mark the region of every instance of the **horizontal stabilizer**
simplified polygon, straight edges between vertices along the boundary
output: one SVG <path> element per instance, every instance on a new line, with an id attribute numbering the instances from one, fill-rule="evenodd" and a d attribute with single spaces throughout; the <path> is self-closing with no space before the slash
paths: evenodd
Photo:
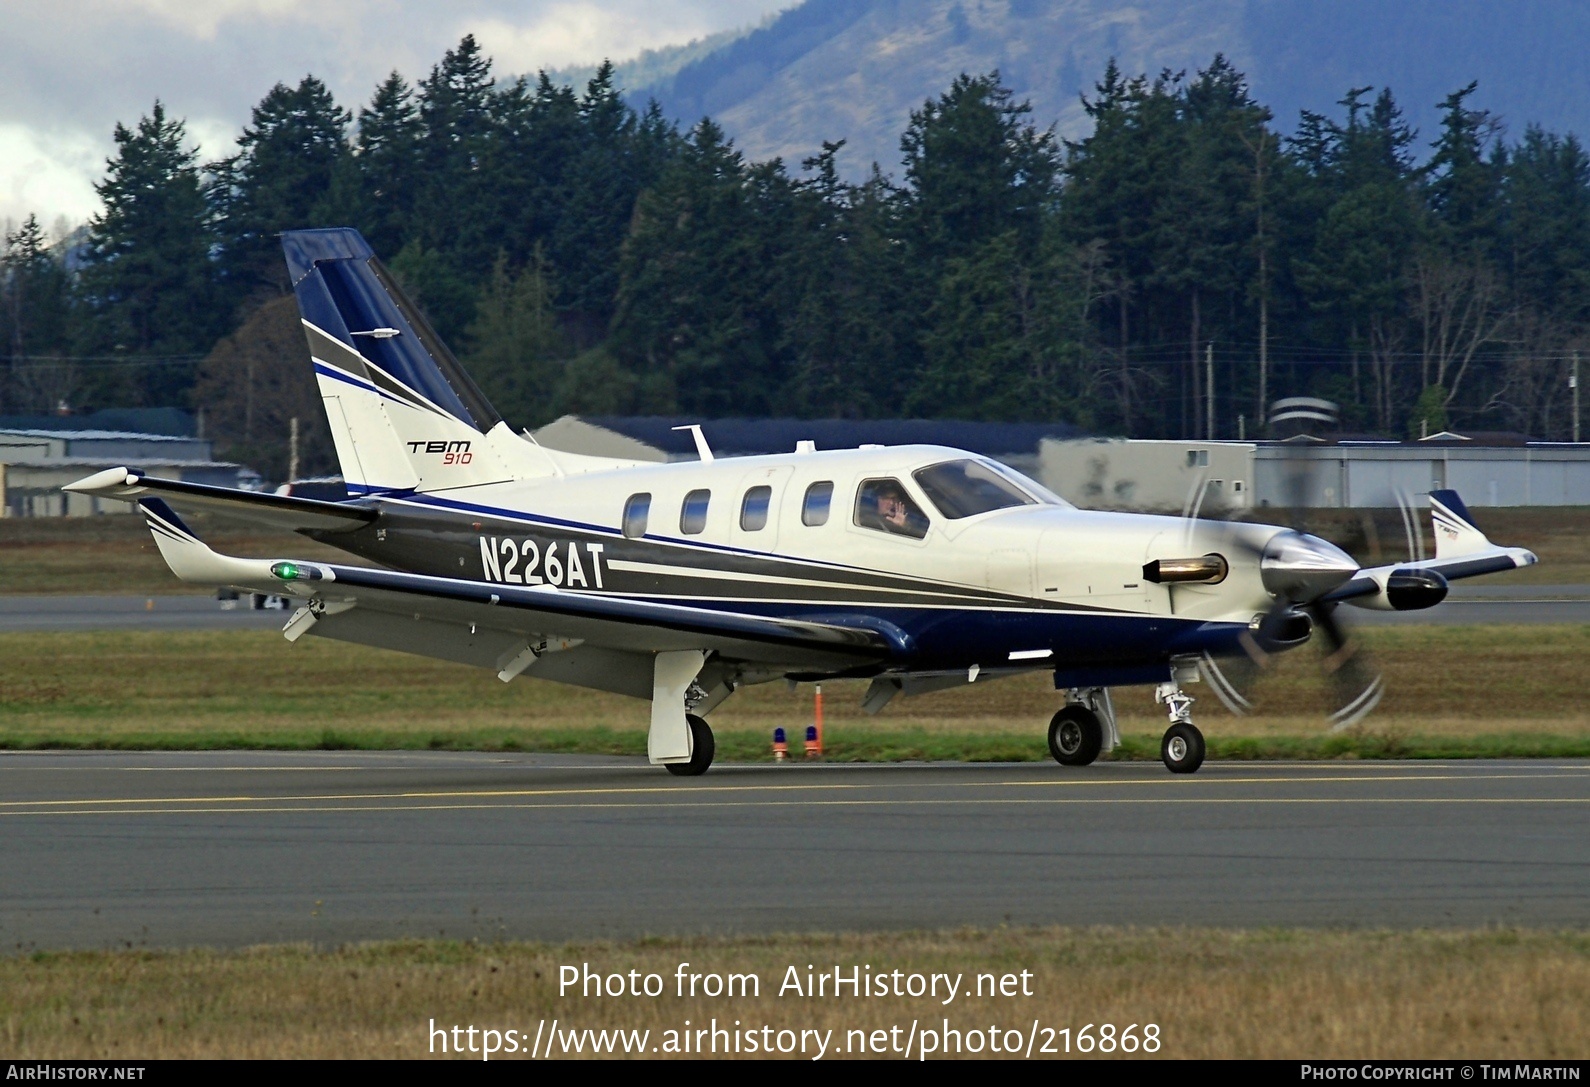
<path id="1" fill-rule="evenodd" d="M 220 513 L 270 527 L 290 531 L 312 530 L 326 532 L 350 531 L 367 525 L 377 519 L 378 511 L 373 507 L 238 490 L 188 482 L 143 476 L 123 467 L 108 469 L 65 486 L 62 490 L 132 503 L 148 497 L 159 497 L 176 506 Z"/>

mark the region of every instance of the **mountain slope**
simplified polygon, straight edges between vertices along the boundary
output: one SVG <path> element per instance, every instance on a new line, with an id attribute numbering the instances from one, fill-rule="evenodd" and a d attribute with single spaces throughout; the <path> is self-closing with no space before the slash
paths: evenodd
<path id="1" fill-rule="evenodd" d="M 899 137 L 913 108 L 945 89 L 957 74 L 998 68 L 1019 99 L 1031 99 L 1036 120 L 1072 137 L 1087 131 L 1079 95 L 1089 90 L 1113 56 L 1128 73 L 1197 69 L 1221 51 L 1250 77 L 1256 97 L 1273 108 L 1282 129 L 1291 130 L 1300 108 L 1329 112 L 1351 86 L 1390 86 L 1425 138 L 1433 138 L 1438 100 L 1476 78 L 1481 84 L 1472 104 L 1501 114 L 1516 137 L 1528 121 L 1559 131 L 1590 132 L 1590 68 L 1581 59 L 1590 42 L 1590 5 L 1573 0 L 1118 0 L 810 0 L 648 87 L 634 88 L 637 99 L 655 95 L 671 115 L 686 123 L 712 115 L 753 159 L 779 155 L 794 164 L 828 140 L 848 139 L 841 163 L 854 176 L 876 162 L 897 173 Z"/>

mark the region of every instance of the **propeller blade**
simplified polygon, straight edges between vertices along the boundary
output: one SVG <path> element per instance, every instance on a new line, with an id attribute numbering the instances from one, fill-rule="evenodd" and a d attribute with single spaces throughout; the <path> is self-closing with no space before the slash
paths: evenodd
<path id="1" fill-rule="evenodd" d="M 1285 598 L 1276 601 L 1254 630 L 1244 632 L 1238 640 L 1244 654 L 1219 661 L 1206 652 L 1203 656 L 1200 667 L 1216 696 L 1233 715 L 1242 716 L 1253 709 L 1248 693 L 1282 647 L 1289 625 L 1297 619 Z"/>
<path id="2" fill-rule="evenodd" d="M 1252 710 L 1252 704 L 1245 694 L 1258 675 L 1259 667 L 1246 657 L 1229 659 L 1222 665 L 1206 651 L 1202 656 L 1199 665 L 1200 673 L 1218 699 L 1234 716 L 1244 716 Z"/>
<path id="3" fill-rule="evenodd" d="M 1325 671 L 1332 688 L 1336 707 L 1330 717 L 1332 731 L 1340 731 L 1358 723 L 1377 706 L 1384 693 L 1384 679 L 1364 648 L 1340 623 L 1335 615 L 1336 605 L 1315 602 L 1306 609 L 1326 642 Z"/>
<path id="4" fill-rule="evenodd" d="M 1203 519 L 1200 515 L 1209 493 L 1209 479 L 1201 472 L 1194 482 L 1182 511 L 1184 549 L 1190 554 L 1213 543 L 1220 554 L 1258 558 L 1265 585 L 1274 595 L 1274 603 L 1257 625 L 1239 637 L 1242 654 L 1218 659 L 1206 652 L 1200 659 L 1200 671 L 1214 694 L 1230 712 L 1240 717 L 1254 710 L 1249 692 L 1280 651 L 1297 646 L 1311 634 L 1302 617 L 1325 639 L 1324 665 L 1335 708 L 1329 718 L 1332 732 L 1356 725 L 1377 706 L 1385 691 L 1383 678 L 1365 651 L 1335 617 L 1335 605 L 1322 603 L 1319 598 L 1358 571 L 1358 564 L 1349 555 L 1325 541 L 1304 533 L 1296 524 L 1298 509 L 1293 508 L 1294 531 L 1268 535 L 1256 534 L 1239 522 Z M 1404 514 L 1411 552 L 1422 555 L 1424 543 L 1416 521 L 1408 519 L 1406 503 Z M 1192 548 L 1195 532 L 1201 542 L 1199 548 Z"/>

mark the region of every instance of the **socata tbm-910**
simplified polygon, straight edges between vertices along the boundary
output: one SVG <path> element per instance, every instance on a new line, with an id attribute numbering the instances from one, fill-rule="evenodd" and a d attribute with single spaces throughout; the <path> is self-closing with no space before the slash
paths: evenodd
<path id="1" fill-rule="evenodd" d="M 326 503 L 145 477 L 124 467 L 101 472 L 67 489 L 139 504 L 167 564 L 183 580 L 293 596 L 302 602 L 283 630 L 289 640 L 312 634 L 483 666 L 506 682 L 525 675 L 651 699 L 649 759 L 677 774 L 702 774 L 713 760 L 713 734 L 703 718 L 742 685 L 781 679 L 871 678 L 864 705 L 873 712 L 893 698 L 1034 670 L 1052 670 L 1063 704 L 1049 726 L 1050 751 L 1061 764 L 1085 765 L 1119 741 L 1109 687 L 1152 683 L 1170 718 L 1161 753 L 1172 772 L 1196 771 L 1205 751 L 1182 686 L 1201 675 L 1230 705 L 1271 654 L 1324 636 L 1340 726 L 1356 721 L 1379 700 L 1380 682 L 1333 617 L 1339 603 L 1383 609 L 1429 608 L 1446 597 L 1447 581 L 1534 563 L 1531 552 L 1491 545 L 1453 492 L 1432 492 L 1436 558 L 1366 570 L 1329 542 L 1279 526 L 1079 510 L 1006 466 L 960 450 L 933 446 L 870 447 L 715 460 L 697 428 L 698 462 L 653 464 L 577 455 L 544 448 L 504 423 L 353 229 L 290 231 L 283 245 L 350 500 Z M 216 509 L 298 532 L 378 564 L 379 568 L 219 555 L 194 536 L 175 510 Z"/>

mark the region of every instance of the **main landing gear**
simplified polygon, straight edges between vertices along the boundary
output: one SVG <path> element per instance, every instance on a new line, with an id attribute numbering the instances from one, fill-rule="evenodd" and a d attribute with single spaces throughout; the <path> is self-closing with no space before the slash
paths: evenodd
<path id="1" fill-rule="evenodd" d="M 1083 705 L 1073 704 L 1065 707 L 1054 715 L 1049 726 L 1048 737 L 1049 750 L 1056 761 L 1064 765 L 1083 766 L 1091 764 L 1100 753 L 1103 742 L 1103 727 L 1097 715 Z"/>
<path id="2" fill-rule="evenodd" d="M 715 740 L 711 728 L 703 718 L 692 714 L 686 714 L 686 721 L 689 727 L 690 741 L 690 757 L 688 762 L 674 762 L 665 764 L 669 773 L 678 776 L 698 776 L 704 774 L 712 763 L 715 753 Z"/>
<path id="3" fill-rule="evenodd" d="M 1175 681 L 1159 684 L 1155 692 L 1155 701 L 1166 705 L 1171 724 L 1162 738 L 1161 749 L 1162 762 L 1172 773 L 1189 774 L 1198 770 L 1205 758 L 1205 743 L 1202 734 L 1192 723 L 1190 708 L 1194 700 L 1183 692 Z"/>
<path id="4" fill-rule="evenodd" d="M 1049 750 L 1053 758 L 1063 766 L 1088 766 L 1104 751 L 1114 747 L 1119 740 L 1116 730 L 1113 706 L 1105 688 L 1073 689 L 1067 691 L 1067 705 L 1055 714 L 1050 723 L 1048 735 Z"/>

